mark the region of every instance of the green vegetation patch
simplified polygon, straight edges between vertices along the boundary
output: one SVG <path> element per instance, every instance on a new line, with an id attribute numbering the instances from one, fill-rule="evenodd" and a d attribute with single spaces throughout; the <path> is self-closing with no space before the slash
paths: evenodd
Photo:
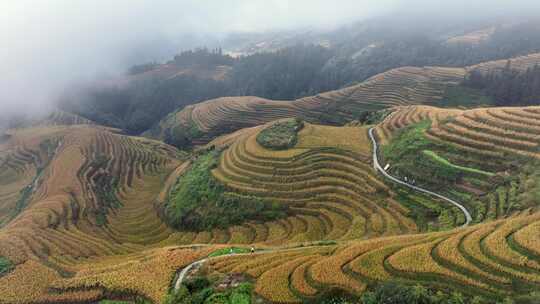
<path id="1" fill-rule="evenodd" d="M 463 150 L 445 142 L 429 139 L 425 135 L 431 124 L 427 120 L 403 129 L 397 133 L 390 143 L 382 147 L 382 155 L 384 159 L 384 164 L 390 164 L 389 172 L 403 180 L 405 176 L 409 182 L 451 197 L 464 205 L 472 214 L 474 222 L 497 219 L 508 215 L 515 211 L 537 206 L 540 199 L 540 173 L 538 162 L 529 161 L 525 162 L 519 158 L 511 162 L 500 158 L 496 158 Z M 416 199 L 410 200 L 408 195 L 400 195 L 399 201 L 413 211 L 413 215 L 419 227 L 429 230 L 437 230 L 449 228 L 463 222 L 463 214 L 456 210 L 444 210 L 430 206 Z M 435 214 L 437 218 L 437 224 L 433 221 Z M 476 169 L 480 166 L 488 169 Z M 494 172 L 506 172 L 498 175 Z"/>
<path id="2" fill-rule="evenodd" d="M 410 210 L 407 216 L 413 219 L 420 231 L 438 231 L 450 229 L 459 225 L 458 221 L 453 211 L 450 206 L 425 195 L 406 188 L 395 185 L 394 190 L 397 194 L 397 200 L 408 209 Z"/>
<path id="3" fill-rule="evenodd" d="M 108 172 L 109 171 L 104 170 L 111 159 L 104 155 L 99 155 L 88 165 L 91 169 L 93 183 L 91 184 L 93 192 L 95 193 L 97 200 L 97 207 L 94 211 L 97 226 L 103 226 L 107 225 L 107 215 L 109 210 L 118 208 L 123 205 L 116 195 L 119 183 L 119 179 Z"/>
<path id="4" fill-rule="evenodd" d="M 508 192 L 509 210 L 518 210 L 538 206 L 540 203 L 540 163 L 534 162 L 535 163 L 530 163 L 524 166 L 522 172 L 510 183 L 510 187 Z"/>
<path id="5" fill-rule="evenodd" d="M 136 297 L 135 300 L 124 301 L 122 300 L 103 300 L 99 301 L 99 304 L 151 304 L 151 302 L 150 301 L 140 297 Z"/>
<path id="6" fill-rule="evenodd" d="M 250 251 L 251 250 L 247 248 L 231 247 L 226 247 L 228 248 L 223 248 L 215 251 L 209 254 L 208 256 L 211 257 L 215 257 L 230 254 L 238 254 L 249 253 Z"/>
<path id="7" fill-rule="evenodd" d="M 303 127 L 303 121 L 299 119 L 295 118 L 296 119 L 289 119 L 277 122 L 261 131 L 257 136 L 256 141 L 262 146 L 268 149 L 277 150 L 285 150 L 293 147 L 297 143 L 298 139 L 298 133 Z"/>
<path id="8" fill-rule="evenodd" d="M 431 121 L 425 120 L 416 124 L 407 127 L 401 130 L 397 135 L 389 144 L 382 147 L 382 154 L 386 163 L 390 165 L 390 169 L 392 173 L 415 183 L 429 187 L 433 189 L 446 189 L 449 184 L 454 184 L 467 177 L 486 178 L 495 175 L 485 171 L 472 168 L 466 161 L 473 159 L 462 151 L 458 150 L 453 146 L 442 142 L 429 140 L 424 134 L 431 127 Z M 457 165 L 441 155 L 458 155 L 462 157 L 461 162 L 465 164 Z"/>
<path id="9" fill-rule="evenodd" d="M 359 303 L 364 304 L 378 304 L 382 303 L 389 304 L 468 304 L 496 303 L 491 299 L 486 299 L 479 296 L 472 297 L 464 295 L 454 290 L 439 290 L 426 287 L 422 285 L 407 285 L 403 283 L 390 281 L 378 285 L 371 290 L 363 294 Z M 514 303 L 508 299 L 501 303 Z"/>
<path id="10" fill-rule="evenodd" d="M 461 107 L 472 108 L 481 106 L 485 106 L 494 105 L 494 101 L 492 97 L 486 95 L 481 90 L 469 87 L 462 85 L 455 85 L 449 86 L 446 89 L 442 100 L 431 103 L 430 105 L 442 107 Z"/>
<path id="11" fill-rule="evenodd" d="M 527 304 L 540 303 L 540 292 L 536 291 L 522 295 L 515 295 L 503 298 L 498 296 L 486 294 L 481 295 L 473 290 L 469 293 L 463 294 L 451 286 L 444 287 L 436 282 L 421 284 L 412 284 L 412 282 L 395 280 L 376 284 L 370 287 L 370 290 L 362 294 L 360 301 L 354 303 L 364 304 L 467 304 Z M 352 303 L 351 301 L 343 302 L 340 301 L 331 303 Z"/>
<path id="12" fill-rule="evenodd" d="M 360 116 L 358 120 L 364 125 L 372 125 L 377 124 L 383 121 L 387 116 L 393 112 L 393 110 L 391 109 L 381 109 L 383 110 L 369 111 L 365 112 Z"/>
<path id="13" fill-rule="evenodd" d="M 432 150 L 436 144 L 433 143 L 425 137 L 424 133 L 431 125 L 431 121 L 427 120 L 403 129 L 391 143 L 382 148 L 383 155 L 386 163 L 390 164 L 392 172 L 396 175 L 405 177 L 409 180 L 414 180 L 421 184 L 425 184 L 437 188 L 448 184 L 457 182 L 460 176 L 460 170 L 450 166 L 444 166 L 438 161 L 420 152 L 426 150 Z"/>
<path id="14" fill-rule="evenodd" d="M 168 296 L 165 301 L 166 304 L 191 304 L 195 303 L 200 304 L 250 304 L 253 296 L 253 285 L 248 282 L 239 283 L 236 287 L 222 289 L 214 286 L 216 282 L 211 281 L 205 277 L 197 277 L 187 282 L 177 291 L 173 291 Z"/>
<path id="15" fill-rule="evenodd" d="M 0 256 L 0 276 L 1 276 L 8 273 L 12 270 L 14 269 L 14 265 L 9 259 Z"/>
<path id="16" fill-rule="evenodd" d="M 225 186 L 212 176 L 211 170 L 217 167 L 220 152 L 216 151 L 211 151 L 199 156 L 193 163 L 190 169 L 180 177 L 169 195 L 169 200 L 164 209 L 164 214 L 169 225 L 179 229 L 194 231 L 203 231 L 218 228 L 224 228 L 241 223 L 248 220 L 259 220 L 264 221 L 273 220 L 287 215 L 287 209 L 285 205 L 254 197 L 238 195 L 227 191 Z"/>
<path id="17" fill-rule="evenodd" d="M 192 141 L 203 136 L 204 132 L 200 130 L 196 124 L 190 121 L 190 123 L 186 126 L 182 124 L 174 125 L 172 127 L 165 129 L 164 136 L 164 141 L 168 144 L 175 146 L 182 149 L 191 147 Z M 176 121 L 173 122 L 176 123 Z"/>
<path id="18" fill-rule="evenodd" d="M 453 164 L 446 159 L 440 156 L 435 152 L 430 150 L 424 150 L 423 153 L 430 157 L 444 166 L 448 166 L 456 169 L 475 174 L 477 174 L 489 176 L 493 176 L 496 174 L 489 172 L 487 172 L 482 170 L 461 166 L 460 166 Z"/>

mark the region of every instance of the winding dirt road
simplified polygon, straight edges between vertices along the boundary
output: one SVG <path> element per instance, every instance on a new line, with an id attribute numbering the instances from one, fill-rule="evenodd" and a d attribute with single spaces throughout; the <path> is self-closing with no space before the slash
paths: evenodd
<path id="1" fill-rule="evenodd" d="M 368 132 L 373 145 L 373 165 L 375 170 L 381 172 L 382 175 L 396 183 L 412 189 L 416 191 L 420 192 L 439 198 L 448 202 L 460 209 L 464 213 L 466 220 L 462 227 L 468 226 L 472 220 L 472 218 L 468 210 L 464 206 L 452 199 L 443 195 L 439 194 L 417 186 L 410 184 L 399 179 L 387 173 L 384 169 L 380 164 L 378 158 L 378 145 L 375 138 L 374 133 L 373 135 L 374 128 L 370 128 Z"/>

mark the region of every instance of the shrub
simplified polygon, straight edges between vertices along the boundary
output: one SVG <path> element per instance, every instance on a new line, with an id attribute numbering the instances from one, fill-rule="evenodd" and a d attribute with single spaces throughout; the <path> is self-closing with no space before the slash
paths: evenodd
<path id="1" fill-rule="evenodd" d="M 268 149 L 277 150 L 285 150 L 290 148 L 294 146 L 297 142 L 298 138 L 297 134 L 303 127 L 303 123 L 300 119 L 296 118 L 294 119 L 290 119 L 284 120 L 277 122 L 261 131 L 257 136 L 256 141 L 262 146 Z"/>
<path id="2" fill-rule="evenodd" d="M 346 304 L 359 303 L 356 296 L 353 295 L 346 291 L 340 289 L 334 288 L 325 291 L 317 297 L 310 299 L 306 300 L 305 303 L 310 304 Z"/>
<path id="3" fill-rule="evenodd" d="M 14 267 L 13 263 L 8 259 L 4 257 L 0 257 L 0 276 L 1 276 L 11 271 Z"/>
<path id="4" fill-rule="evenodd" d="M 165 301 L 166 304 L 244 304 L 250 304 L 253 291 L 253 287 L 252 284 L 245 282 L 232 289 L 217 293 L 216 293 L 209 280 L 205 278 L 198 278 L 182 286 L 178 291 L 174 291 L 168 295 Z"/>
<path id="5" fill-rule="evenodd" d="M 107 224 L 107 215 L 110 209 L 119 208 L 122 204 L 116 195 L 119 183 L 119 179 L 107 171 L 108 164 L 111 160 L 110 158 L 104 155 L 98 155 L 92 161 L 89 166 L 92 168 L 93 172 L 98 172 L 92 175 L 92 183 L 90 183 L 92 190 L 96 195 L 97 203 L 96 209 L 94 211 L 97 226 L 103 226 Z"/>
<path id="6" fill-rule="evenodd" d="M 191 123 L 187 126 L 181 125 L 181 124 L 165 130 L 164 141 L 169 144 L 177 147 L 181 149 L 185 148 L 189 148 L 191 145 L 193 140 L 200 137 L 204 134 L 194 123 Z"/>
<path id="7" fill-rule="evenodd" d="M 245 253 L 249 253 L 250 251 L 250 249 L 246 248 L 228 247 L 226 248 L 220 249 L 213 252 L 209 254 L 209 257 L 215 257 L 230 254 L 232 249 L 232 253 L 237 254 Z"/>
<path id="8" fill-rule="evenodd" d="M 363 304 L 378 304 L 382 303 L 387 304 L 469 304 L 486 303 L 479 297 L 467 297 L 458 292 L 446 292 L 429 289 L 421 285 L 414 285 L 416 286 L 407 285 L 397 282 L 390 281 L 381 284 L 375 287 L 373 291 L 367 292 L 362 295 L 360 303 Z"/>
<path id="9" fill-rule="evenodd" d="M 196 277 L 186 282 L 186 287 L 187 287 L 189 291 L 201 290 L 206 288 L 210 286 L 211 284 L 211 282 L 205 277 Z"/>

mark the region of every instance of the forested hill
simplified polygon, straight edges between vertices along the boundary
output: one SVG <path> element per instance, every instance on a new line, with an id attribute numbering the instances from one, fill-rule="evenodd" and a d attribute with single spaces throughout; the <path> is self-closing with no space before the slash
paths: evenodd
<path id="1" fill-rule="evenodd" d="M 503 60 L 490 61 L 471 66 L 458 68 L 438 67 L 401 67 L 376 75 L 357 85 L 352 86 L 290 101 L 272 100 L 249 96 L 228 97 L 215 99 L 178 109 L 143 135 L 163 140 L 167 143 L 183 149 L 195 145 L 204 144 L 218 136 L 244 128 L 260 125 L 276 119 L 298 117 L 312 123 L 342 125 L 352 121 L 363 123 L 370 121 L 372 116 L 384 115 L 391 107 L 421 104 L 448 107 L 464 107 L 469 108 L 494 104 L 493 99 L 503 96 L 516 95 L 512 92 L 520 86 L 534 87 L 534 72 L 540 61 L 540 52 Z M 539 103 L 533 99 L 535 92 L 529 90 L 521 93 L 519 98 L 527 99 L 528 103 L 518 100 L 498 100 L 499 105 L 507 105 L 510 101 L 513 105 Z M 476 84 L 478 76 L 502 85 L 496 90 L 489 89 L 490 83 L 483 88 Z M 524 83 L 518 82 L 525 78 L 530 80 Z M 492 78 L 500 74 L 504 79 Z M 516 79 L 506 79 L 512 76 Z"/>
<path id="2" fill-rule="evenodd" d="M 145 63 L 132 67 L 123 79 L 72 90 L 61 98 L 61 108 L 102 124 L 123 129 L 132 134 L 138 134 L 148 129 L 173 110 L 205 100 L 226 96 L 255 96 L 277 100 L 291 100 L 341 88 L 358 83 L 376 74 L 401 66 L 464 66 L 492 60 L 508 58 L 540 51 L 540 31 L 538 22 L 523 22 L 495 27 L 488 24 L 463 26 L 460 30 L 439 29 L 432 31 L 421 28 L 404 31 L 396 21 L 390 26 L 383 26 L 378 23 L 368 25 L 362 24 L 328 33 L 315 39 L 293 39 L 279 49 L 270 48 L 265 52 L 233 57 L 220 49 L 209 50 L 204 49 L 182 52 L 165 64 Z"/>

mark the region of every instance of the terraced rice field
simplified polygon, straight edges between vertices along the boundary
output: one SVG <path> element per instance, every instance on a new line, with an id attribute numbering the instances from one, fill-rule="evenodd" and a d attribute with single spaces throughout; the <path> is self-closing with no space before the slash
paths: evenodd
<path id="1" fill-rule="evenodd" d="M 483 73 L 487 73 L 491 71 L 496 71 L 504 69 L 509 61 L 511 69 L 512 69 L 524 72 L 529 68 L 532 68 L 536 65 L 540 63 L 540 53 L 536 53 L 528 55 L 513 58 L 487 62 L 476 65 L 471 66 L 466 68 L 468 72 L 474 71 L 475 70 Z"/>
<path id="2" fill-rule="evenodd" d="M 63 133 L 62 128 L 43 128 L 39 130 L 25 130 L 20 132 L 8 131 L 4 134 L 5 139 L 0 143 L 0 166 L 2 169 L 0 172 L 0 197 L 2 201 L 0 208 L 0 225 L 4 225 L 16 215 L 28 202 L 28 195 L 18 195 L 22 193 L 28 193 L 31 186 L 37 181 L 38 171 L 49 163 L 53 155 L 59 140 Z"/>
<path id="3" fill-rule="evenodd" d="M 145 174 L 153 174 L 175 164 L 176 150 L 165 145 L 145 139 L 136 139 L 114 134 L 102 129 L 87 127 L 73 127 L 71 128 L 51 128 L 57 131 L 54 143 L 44 144 L 43 137 L 37 136 L 40 141 L 34 146 L 36 155 L 47 154 L 50 160 L 47 166 L 41 168 L 40 178 L 30 185 L 31 191 L 27 206 L 19 216 L 7 226 L 6 230 L 18 230 L 55 228 L 55 230 L 70 229 L 73 225 L 84 231 L 84 226 L 88 227 L 97 224 L 99 211 L 107 208 L 114 209 L 112 199 L 99 191 L 105 182 L 116 185 L 115 190 L 120 198 Z M 12 144 L 24 145 L 31 142 L 32 136 L 39 133 L 34 128 L 21 132 L 17 132 L 7 145 Z M 15 143 L 22 136 L 24 143 Z M 44 251 L 35 249 L 35 254 Z M 17 234 L 9 233 L 12 238 Z M 5 166 L 11 166 L 9 161 Z M 28 253 L 33 256 L 31 249 Z"/>
<path id="4" fill-rule="evenodd" d="M 34 260 L 29 260 L 20 265 L 12 272 L 0 278 L 2 284 L 0 288 L 2 301 L 8 303 L 82 303 L 95 302 L 112 293 L 117 296 L 128 295 L 136 295 L 157 303 L 162 303 L 167 293 L 172 274 L 178 269 L 210 253 L 214 248 L 198 250 L 188 248 L 170 247 L 152 249 L 135 253 L 95 258 L 77 263 L 77 273 L 68 277 L 60 275 L 52 269 Z"/>
<path id="5" fill-rule="evenodd" d="M 0 254 L 18 265 L 14 274 L 24 277 L 29 275 L 17 271 L 38 263 L 44 266 L 35 267 L 37 272 L 43 270 L 43 275 L 49 278 L 72 275 L 76 270 L 79 261 L 92 257 L 100 257 L 139 251 L 145 246 L 157 242 L 154 238 L 160 237 L 155 230 L 144 230 L 147 226 L 138 226 L 139 231 L 132 228 L 150 218 L 140 218 L 141 214 L 152 214 L 160 226 L 164 226 L 153 209 L 153 200 L 160 187 L 160 176 L 169 172 L 179 164 L 176 149 L 161 143 L 141 138 L 132 138 L 112 133 L 106 129 L 84 125 L 68 127 L 63 126 L 31 128 L 9 131 L 10 136 L 0 147 L 2 154 L 0 185 L 2 200 L 0 217 L 5 225 L 0 232 Z M 144 189 L 136 195 L 138 200 L 129 197 L 136 188 L 144 185 L 149 193 L 144 196 Z M 14 289 L 4 295 L 9 295 L 18 289 Z M 139 201 L 145 204 L 134 207 Z"/>
<path id="6" fill-rule="evenodd" d="M 477 109 L 463 112 L 446 123 L 438 125 L 430 129 L 429 134 L 432 137 L 450 142 L 455 145 L 481 153 L 487 153 L 504 157 L 505 153 L 512 154 L 520 156 L 536 158 L 540 157 L 539 150 L 540 139 L 539 135 L 540 125 L 540 107 L 528 107 L 524 108 L 497 108 Z"/>
<path id="7" fill-rule="evenodd" d="M 53 127 L 13 131 L 10 138 L 2 144 L 4 166 L 18 178 L 6 181 L 1 188 L 6 193 L 31 185 L 27 205 L 0 232 L 0 256 L 6 256 L 18 264 L 14 272 L 0 278 L 4 300 L 17 303 L 43 301 L 60 302 L 97 300 L 109 292 L 136 294 L 157 302 L 162 300 L 175 270 L 205 256 L 220 245 L 193 249 L 181 249 L 178 244 L 253 244 L 265 248 L 298 244 L 315 244 L 323 239 L 337 241 L 336 245 L 318 246 L 256 254 L 256 258 L 239 256 L 211 259 L 212 270 L 220 272 L 244 272 L 256 279 L 256 293 L 269 300 L 280 302 L 296 302 L 319 295 L 331 286 L 361 293 L 369 282 L 398 278 L 428 283 L 441 282 L 466 292 L 478 289 L 482 294 L 499 296 L 526 291 L 537 286 L 538 254 L 536 243 L 539 216 L 531 209 L 509 218 L 461 230 L 422 234 L 410 216 L 410 210 L 399 202 L 399 195 L 382 183 L 372 170 L 367 130 L 362 128 L 321 126 L 306 123 L 294 148 L 283 151 L 269 151 L 258 145 L 256 135 L 264 126 L 242 130 L 208 144 L 224 150 L 213 175 L 236 195 L 257 197 L 289 205 L 291 212 L 287 218 L 268 222 L 247 222 L 241 225 L 196 233 L 171 230 L 159 217 L 156 206 L 166 201 L 170 188 L 189 166 L 189 161 L 181 162 L 182 155 L 174 148 L 151 140 L 115 134 L 109 130 L 91 126 Z M 487 115 L 490 109 L 465 111 L 420 106 L 399 108 L 378 128 L 391 135 L 408 124 L 429 118 L 441 127 L 468 113 Z M 498 195 L 491 212 L 507 217 L 507 193 Z M 533 120 L 537 108 L 503 109 L 497 111 L 519 113 Z M 114 186 L 115 200 L 99 191 L 105 181 Z M 29 280 L 30 270 L 41 279 L 39 284 Z M 20 288 L 25 288 L 24 296 L 17 298 Z M 417 200 L 428 207 L 432 202 Z"/>
<path id="8" fill-rule="evenodd" d="M 33 124 L 35 126 L 49 126 L 54 125 L 52 126 L 73 125 L 93 125 L 94 122 L 78 115 L 59 110 L 55 110 L 44 118 L 40 120 Z"/>
<path id="9" fill-rule="evenodd" d="M 487 108 L 467 110 L 442 109 L 434 107 L 421 106 L 397 107 L 377 128 L 377 134 L 385 140 L 391 138 L 396 131 L 405 127 L 429 119 L 433 123 L 428 133 L 432 138 L 448 142 L 467 150 L 501 156 L 506 153 L 535 158 L 539 158 L 540 130 L 540 107 L 504 108 Z"/>
<path id="10" fill-rule="evenodd" d="M 369 162 L 369 154 L 366 130 L 353 127 L 328 127 L 308 124 L 299 134 L 299 141 L 294 149 L 279 152 L 267 150 L 258 145 L 256 139 L 257 132 L 248 133 L 233 143 L 222 155 L 219 167 L 213 171 L 214 176 L 228 187 L 229 191 L 245 196 L 252 196 L 289 205 L 293 213 L 289 218 L 275 222 L 265 223 L 250 236 L 255 240 L 272 243 L 315 241 L 325 239 L 335 240 L 398 234 L 414 232 L 417 228 L 412 220 L 407 217 L 407 210 L 390 199 L 392 194 L 388 188 L 374 175 Z M 283 227 L 280 233 L 274 229 L 279 226 Z"/>
<path id="11" fill-rule="evenodd" d="M 402 106 L 393 108 L 393 110 L 376 128 L 377 134 L 382 144 L 386 143 L 401 129 L 413 124 L 418 123 L 424 120 L 431 120 L 432 124 L 436 126 L 442 121 L 448 118 L 461 114 L 464 111 L 455 109 L 445 109 L 428 106 Z"/>
<path id="12" fill-rule="evenodd" d="M 510 294 L 520 294 L 539 289 L 540 280 L 538 247 L 534 244 L 538 239 L 538 228 L 539 214 L 532 214 L 451 231 L 427 234 L 387 237 L 363 241 L 355 241 L 338 246 L 317 247 L 261 254 L 213 259 L 209 262 L 211 271 L 223 273 L 242 272 L 253 276 L 256 280 L 256 292 L 268 300 L 283 303 L 298 303 L 322 293 L 330 286 L 340 287 L 351 292 L 365 291 L 366 284 L 391 279 L 399 279 L 412 282 L 421 282 L 430 286 L 454 288 L 466 294 L 488 296 L 492 298 L 502 298 Z"/>
<path id="13" fill-rule="evenodd" d="M 489 27 L 491 28 L 487 28 L 467 33 L 466 34 L 453 37 L 447 40 L 446 43 L 453 44 L 478 44 L 486 40 L 488 40 L 495 31 L 495 27 Z"/>

